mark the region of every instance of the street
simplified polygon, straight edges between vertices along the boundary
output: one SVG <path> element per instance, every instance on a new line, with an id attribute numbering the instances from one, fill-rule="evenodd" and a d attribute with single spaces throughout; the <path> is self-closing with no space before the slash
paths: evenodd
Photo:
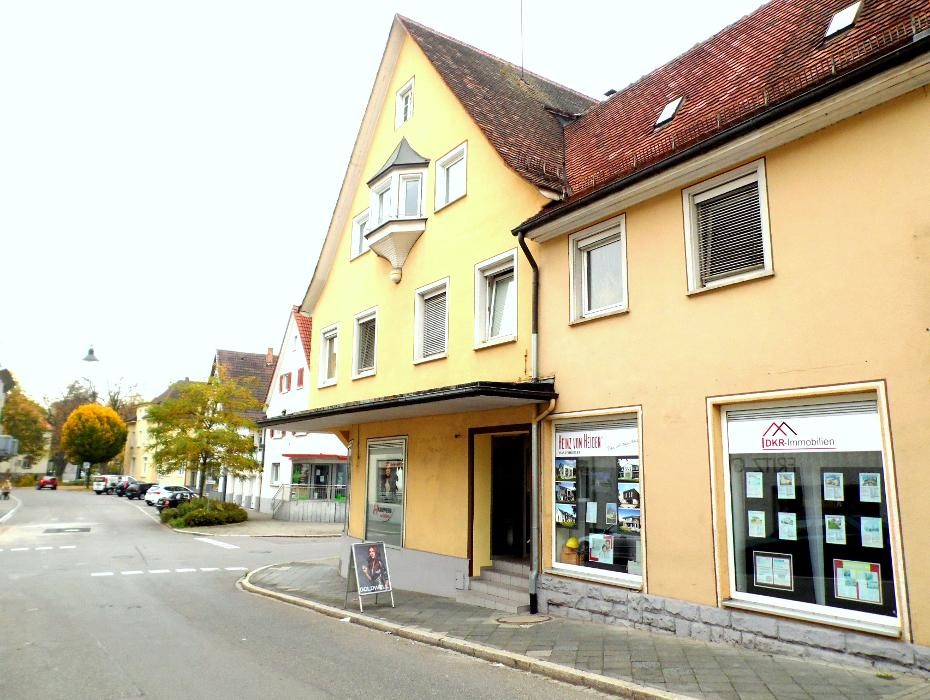
<path id="1" fill-rule="evenodd" d="M 211 698 L 280 696 L 389 698 L 432 697 L 593 697 L 596 693 L 373 631 L 240 591 L 235 583 L 245 571 L 276 562 L 323 559 L 338 555 L 338 539 L 219 537 L 204 538 L 171 531 L 157 522 L 157 511 L 142 502 L 78 491 L 36 491 L 19 488 L 14 494 L 23 504 L 0 528 L 0 698 Z"/>

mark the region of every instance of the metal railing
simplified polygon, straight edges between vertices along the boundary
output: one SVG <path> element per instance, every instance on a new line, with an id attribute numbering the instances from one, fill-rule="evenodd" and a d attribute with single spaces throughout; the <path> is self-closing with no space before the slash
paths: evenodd
<path id="1" fill-rule="evenodd" d="M 318 485 L 296 484 L 280 484 L 272 500 L 272 514 L 276 513 L 283 503 L 298 501 L 346 501 L 346 485 Z"/>

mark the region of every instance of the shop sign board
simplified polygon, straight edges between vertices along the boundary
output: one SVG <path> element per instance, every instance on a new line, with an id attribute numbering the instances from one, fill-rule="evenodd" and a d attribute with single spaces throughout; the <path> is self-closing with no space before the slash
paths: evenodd
<path id="1" fill-rule="evenodd" d="M 362 542 L 352 544 L 350 552 L 350 572 L 347 578 L 346 606 L 348 602 L 348 598 L 353 572 L 355 579 L 360 611 L 363 611 L 362 596 L 386 593 L 390 594 L 392 607 L 394 607 L 394 602 L 390 576 L 384 542 Z"/>
<path id="2" fill-rule="evenodd" d="M 630 456 L 639 454 L 638 437 L 637 428 L 621 428 L 619 429 L 601 430 L 597 429 L 573 431 L 560 431 L 556 433 L 556 457 Z"/>
<path id="3" fill-rule="evenodd" d="M 822 452 L 826 451 L 851 452 L 880 451 L 882 447 L 877 413 L 858 413 L 839 416 L 821 415 L 793 416 L 789 417 L 729 420 L 727 424 L 727 434 L 730 454 L 776 452 Z"/>

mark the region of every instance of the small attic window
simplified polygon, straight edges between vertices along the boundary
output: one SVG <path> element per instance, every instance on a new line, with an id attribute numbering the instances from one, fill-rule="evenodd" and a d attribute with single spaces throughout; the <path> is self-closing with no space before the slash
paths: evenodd
<path id="1" fill-rule="evenodd" d="M 828 38 L 852 26 L 856 19 L 862 4 L 861 0 L 848 6 L 834 14 L 824 36 Z"/>
<path id="2" fill-rule="evenodd" d="M 677 111 L 683 100 L 682 96 L 671 101 L 666 105 L 657 119 L 654 126 L 657 127 L 661 126 L 673 119 Z"/>
<path id="3" fill-rule="evenodd" d="M 413 117 L 414 103 L 414 78 L 412 78 L 396 93 L 395 114 L 395 128 L 399 128 L 404 123 Z"/>

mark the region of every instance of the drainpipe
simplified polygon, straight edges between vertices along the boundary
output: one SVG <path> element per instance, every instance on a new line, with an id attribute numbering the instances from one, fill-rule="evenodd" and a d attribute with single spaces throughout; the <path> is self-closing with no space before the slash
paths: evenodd
<path id="1" fill-rule="evenodd" d="M 529 582 L 530 612 L 535 615 L 538 611 L 538 575 L 540 564 L 539 506 L 540 500 L 539 438 L 539 422 L 552 412 L 555 406 L 555 399 L 551 399 L 547 409 L 533 420 L 531 431 L 531 566 Z M 532 294 L 531 349 L 531 375 L 534 382 L 538 380 L 538 322 L 539 300 L 539 267 L 526 244 L 524 231 L 520 231 L 517 235 L 519 245 L 533 271 Z"/>

